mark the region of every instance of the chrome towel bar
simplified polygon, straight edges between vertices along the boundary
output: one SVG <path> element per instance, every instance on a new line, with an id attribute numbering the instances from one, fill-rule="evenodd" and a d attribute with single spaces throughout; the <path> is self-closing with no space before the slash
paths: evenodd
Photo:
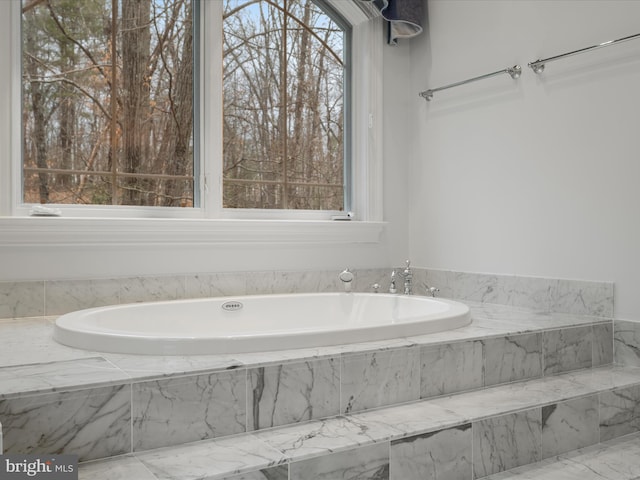
<path id="1" fill-rule="evenodd" d="M 547 63 L 593 50 L 605 47 L 619 43 L 635 39 L 640 38 L 640 33 L 632 35 L 594 45 L 569 52 L 544 59 L 539 59 L 535 61 L 528 63 L 528 66 L 537 74 L 544 72 L 545 64 Z"/>
<path id="2" fill-rule="evenodd" d="M 434 93 L 439 91 L 466 84 L 476 81 L 481 80 L 495 76 L 505 73 L 509 74 L 511 78 L 516 79 L 520 77 L 522 71 L 520 65 L 515 65 L 515 66 L 498 71 L 465 80 L 444 86 L 432 89 L 429 89 L 419 93 L 419 95 L 425 99 L 426 101 L 430 101 L 433 97 Z"/>

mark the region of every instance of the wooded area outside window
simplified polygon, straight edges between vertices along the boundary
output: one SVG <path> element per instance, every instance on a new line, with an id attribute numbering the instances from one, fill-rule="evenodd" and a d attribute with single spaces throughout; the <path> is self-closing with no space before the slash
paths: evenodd
<path id="1" fill-rule="evenodd" d="M 69 205 L 120 205 L 150 207 L 199 207 L 202 164 L 199 149 L 201 131 L 199 73 L 199 0 L 22 0 L 22 202 Z M 223 76 L 222 148 L 223 207 L 269 209 L 342 210 L 345 204 L 345 165 L 348 161 L 348 74 L 349 26 L 319 0 L 207 0 L 223 2 L 223 20 L 222 50 Z"/>

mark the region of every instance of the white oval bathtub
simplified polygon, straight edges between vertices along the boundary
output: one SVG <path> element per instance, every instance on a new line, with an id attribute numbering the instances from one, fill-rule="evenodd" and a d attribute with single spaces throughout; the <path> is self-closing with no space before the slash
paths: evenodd
<path id="1" fill-rule="evenodd" d="M 469 309 L 465 304 L 438 298 L 397 295 L 356 293 L 322 293 L 246 296 L 140 303 L 94 308 L 65 314 L 56 320 L 53 339 L 65 345 L 89 350 L 116 353 L 170 355 L 241 353 L 325 346 L 363 342 L 426 334 L 457 328 L 471 323 Z"/>

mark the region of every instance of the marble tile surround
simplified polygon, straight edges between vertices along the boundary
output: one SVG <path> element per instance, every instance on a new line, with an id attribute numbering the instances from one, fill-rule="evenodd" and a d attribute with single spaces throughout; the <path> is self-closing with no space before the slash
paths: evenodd
<path id="1" fill-rule="evenodd" d="M 640 381 L 640 370 L 634 367 L 606 367 L 561 376 L 539 384 L 541 380 L 493 387 L 486 392 L 468 393 L 442 399 L 448 410 L 438 410 L 437 401 L 430 401 L 365 412 L 351 416 L 340 416 L 292 426 L 136 454 L 132 457 L 124 457 L 122 462 L 136 471 L 143 465 L 157 480 L 236 479 L 322 479 L 421 480 L 428 478 L 443 480 L 472 479 L 471 468 L 475 469 L 475 479 L 491 472 L 493 478 L 511 478 L 498 473 L 508 468 L 547 458 L 555 458 L 571 450 L 597 444 L 599 430 L 606 426 L 606 417 L 598 421 L 597 409 L 601 396 L 607 392 L 597 390 L 617 385 L 622 388 L 634 376 L 637 388 Z M 113 465 L 112 460 L 81 466 L 81 478 L 104 480 L 114 478 L 102 464 Z M 490 411 L 499 400 L 510 396 L 519 398 L 514 404 L 515 411 L 482 417 L 482 410 Z M 475 395 L 485 396 L 457 402 L 452 400 Z M 409 430 L 403 433 L 403 428 L 396 420 L 401 418 Z M 417 428 L 413 418 L 425 424 Z M 535 478 L 559 478 L 547 472 L 548 476 Z M 634 478 L 613 476 L 601 478 Z M 84 475 L 84 469 L 94 475 Z"/>
<path id="2" fill-rule="evenodd" d="M 153 357 L 101 354 L 72 349 L 53 342 L 39 344 L 36 348 L 46 362 L 16 365 L 25 354 L 25 337 L 16 332 L 30 331 L 40 324 L 51 326 L 47 319 L 0 322 L 0 336 L 10 340 L 0 355 L 0 397 L 0 410 L 13 420 L 8 420 L 0 413 L 6 432 L 17 431 L 19 414 L 30 425 L 37 425 L 37 417 L 60 417 L 57 404 L 75 405 L 64 396 L 92 396 L 95 388 L 125 385 L 130 393 L 123 396 L 121 405 L 130 421 L 132 434 L 123 453 L 221 437 L 345 414 L 356 418 L 381 407 L 415 401 L 527 378 L 545 378 L 540 366 L 554 358 L 554 366 L 566 362 L 561 371 L 594 366 L 603 361 L 598 350 L 591 348 L 588 363 L 582 359 L 585 349 L 572 349 L 570 341 L 563 347 L 562 340 L 574 337 L 564 331 L 584 330 L 591 339 L 595 330 L 610 334 L 610 329 L 600 328 L 612 322 L 594 322 L 592 317 L 565 317 L 514 310 L 510 307 L 473 307 L 475 321 L 471 326 L 439 334 L 385 342 L 264 354 L 245 354 L 234 359 L 227 356 L 191 357 Z M 86 441 L 94 444 L 83 458 L 98 458 L 111 455 L 114 449 L 91 424 L 94 417 L 90 416 L 77 429 L 99 436 Z M 20 444 L 11 433 L 5 433 L 5 445 L 12 450 L 54 445 L 56 432 L 46 430 L 32 447 Z M 23 400 L 44 399 L 51 395 L 30 421 L 26 412 L 11 413 Z M 539 339 L 548 333 L 555 333 L 559 348 L 545 353 Z M 549 318 L 566 328 L 535 331 L 534 318 L 544 324 Z M 395 419 L 395 437 L 401 437 L 400 431 L 411 431 L 401 417 Z M 511 309 L 513 321 L 507 330 L 506 320 L 497 321 Z M 499 358 L 508 358 L 508 368 L 497 369 Z M 483 397 L 480 389 L 477 403 L 494 403 Z M 445 404 L 436 416 L 447 418 Z M 523 404 L 515 404 L 520 409 L 530 406 L 529 399 Z M 569 392 L 574 386 L 565 382 L 564 388 Z M 68 352 L 85 357 L 68 358 Z M 557 352 L 565 350 L 570 353 L 558 356 Z M 553 383 L 555 377 L 547 377 L 547 381 Z M 59 354 L 61 361 L 51 361 Z M 484 374 L 490 367 L 492 375 Z M 127 432 L 123 428 L 116 436 Z"/>
<path id="3" fill-rule="evenodd" d="M 470 423 L 425 434 L 405 438 L 391 442 L 390 455 L 390 471 L 392 480 L 427 479 L 472 479 L 472 427 Z"/>
<path id="4" fill-rule="evenodd" d="M 590 315 L 604 317 L 614 316 L 613 293 L 614 284 L 610 282 L 599 282 L 520 276 L 461 272 L 431 269 L 418 269 L 414 278 L 416 294 L 424 292 L 426 285 L 439 288 L 439 295 L 449 298 L 535 309 L 541 311 Z"/>
<path id="5" fill-rule="evenodd" d="M 270 293 L 295 293 L 339 291 L 342 287 L 337 278 L 337 271 L 256 271 L 252 272 L 223 272 L 182 275 L 35 281 L 0 282 L 0 318 L 16 318 L 62 314 L 80 309 L 122 303 L 190 298 Z M 529 308 L 541 311 L 613 317 L 613 283 L 555 279 L 534 277 L 485 274 L 414 268 L 414 293 L 425 294 L 427 285 L 440 288 L 439 295 L 448 298 Z M 384 292 L 388 287 L 391 268 L 355 269 L 354 291 L 373 291 L 372 285 L 378 283 Z"/>
<path id="6" fill-rule="evenodd" d="M 246 372 L 242 370 L 229 371 L 135 383 L 132 387 L 132 414 L 133 452 L 246 432 L 246 387 L 245 382 Z"/>
<path id="7" fill-rule="evenodd" d="M 640 476 L 640 434 L 635 434 L 581 449 L 534 464 L 521 467 L 486 477 L 486 480 L 601 480 L 638 480 Z"/>
<path id="8" fill-rule="evenodd" d="M 131 451 L 131 385 L 126 384 L 76 391 L 17 397 L 0 401 L 0 416 L 2 420 L 4 449 L 6 453 L 40 454 L 44 452 L 77 454 L 81 461 L 120 455 Z"/>
<path id="9" fill-rule="evenodd" d="M 388 345 L 350 346 L 351 351 L 339 348 L 315 350 L 306 361 L 300 361 L 300 352 L 259 355 L 238 360 L 233 358 L 149 359 L 131 362 L 124 356 L 104 356 L 116 369 L 101 364 L 93 352 L 76 351 L 66 359 L 61 377 L 49 385 L 37 376 L 48 368 L 54 372 L 60 365 L 54 360 L 47 368 L 43 365 L 0 367 L 0 378 L 10 378 L 19 371 L 33 372 L 34 383 L 26 397 L 17 389 L 0 392 L 0 417 L 5 425 L 5 448 L 35 448 L 16 444 L 17 420 L 6 421 L 4 414 L 15 420 L 20 400 L 27 398 L 46 400 L 44 405 L 63 404 L 72 411 L 83 394 L 98 398 L 109 394 L 94 395 L 87 380 L 82 392 L 54 392 L 73 380 L 75 360 L 88 361 L 89 367 L 107 377 L 97 382 L 120 382 L 118 375 L 131 376 L 130 390 L 121 396 L 133 398 L 130 411 L 123 421 L 133 424 L 133 437 L 122 443 L 122 407 L 117 405 L 106 417 L 111 432 L 106 440 L 96 443 L 86 437 L 80 450 L 83 460 L 154 448 L 179 442 L 213 438 L 251 430 L 334 416 L 336 412 L 352 414 L 345 429 L 357 428 L 359 418 L 369 418 L 365 437 L 359 429 L 356 439 L 364 445 L 384 439 L 403 438 L 402 414 L 392 426 L 380 423 L 378 434 L 370 430 L 376 423 L 367 414 L 382 406 L 468 390 L 501 383 L 611 363 L 613 352 L 607 340 L 612 334 L 611 322 L 576 325 L 577 318 L 553 314 L 534 315 L 538 326 L 530 324 L 532 312 L 520 314 L 512 308 L 484 305 L 476 308 L 478 321 L 467 332 L 444 333 L 429 339 L 408 339 Z M 335 272 L 317 274 L 300 272 L 263 272 L 263 274 L 219 274 L 165 279 L 157 277 L 114 282 L 110 279 L 82 282 L 44 282 L 43 291 L 57 296 L 55 301 L 42 294 L 42 308 L 32 315 L 57 314 L 66 310 L 124 301 L 138 301 L 211 295 L 234 295 L 257 292 L 266 281 L 271 292 L 335 290 Z M 357 465 L 345 464 L 344 470 L 354 468 L 366 478 L 394 478 L 392 455 L 385 457 L 364 455 L 378 466 L 371 471 L 371 477 Z M 257 470 L 223 478 L 278 478 L 283 469 L 273 459 Z M 173 411 L 174 404 L 190 399 L 193 405 L 213 399 L 212 419 L 224 417 L 226 426 L 203 420 L 211 413 L 188 407 Z M 370 283 L 387 281 L 387 271 L 361 271 L 355 289 L 368 291 Z M 305 457 L 298 457 L 300 472 L 316 471 L 323 475 L 329 464 L 313 460 L 327 445 L 311 452 L 306 457 L 311 463 L 303 465 Z M 491 354 L 498 347 L 511 346 L 509 369 L 495 369 Z M 237 385 L 225 399 L 216 392 L 214 377 L 224 378 L 224 385 Z M 208 430 L 188 437 L 176 424 L 201 424 Z M 277 386 L 275 390 L 264 389 L 260 402 L 253 403 L 252 394 L 259 381 Z M 438 379 L 424 374 L 426 366 L 451 365 L 454 370 L 437 367 Z M 80 435 L 96 428 L 92 417 L 79 427 Z M 256 411 L 270 412 L 266 423 L 252 421 Z M 181 421 L 159 425 L 168 413 Z M 435 404 L 439 418 L 451 418 Z M 57 415 L 64 410 L 53 409 L 41 415 Z M 66 288 L 87 294 L 65 295 Z M 532 333 L 545 324 L 550 331 Z M 13 312 L 28 312 L 21 303 Z M 316 394 L 308 394 L 309 387 L 316 387 Z M 306 383 L 305 393 L 295 389 Z M 416 279 L 420 280 L 421 270 L 416 269 Z M 287 392 L 276 401 L 276 393 Z M 19 289 L 24 299 L 24 284 Z M 540 456 L 546 451 L 541 443 Z M 190 415 L 194 421 L 182 421 Z M 433 422 L 425 430 L 433 431 Z M 336 436 L 343 439 L 344 430 Z"/>
<path id="10" fill-rule="evenodd" d="M 248 391 L 247 430 L 257 430 L 338 415 L 340 411 L 340 358 L 329 358 L 315 361 L 253 368 L 248 371 L 247 389 Z"/>
<path id="11" fill-rule="evenodd" d="M 621 320 L 614 320 L 614 331 L 613 339 L 614 339 L 615 362 L 624 365 L 640 366 L 640 322 Z"/>
<path id="12" fill-rule="evenodd" d="M 475 423 L 473 433 L 473 469 L 475 478 L 482 477 L 519 466 L 539 461 L 541 457 L 541 422 L 539 409 L 535 409 L 486 419 Z"/>

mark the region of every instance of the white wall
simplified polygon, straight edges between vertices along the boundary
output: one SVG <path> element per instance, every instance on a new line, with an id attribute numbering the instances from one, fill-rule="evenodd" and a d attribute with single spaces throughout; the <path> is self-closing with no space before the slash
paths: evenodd
<path id="1" fill-rule="evenodd" d="M 431 102 L 418 101 L 410 111 L 412 122 L 412 151 L 410 173 L 410 253 L 418 266 L 475 272 L 529 275 L 615 282 L 617 317 L 640 319 L 640 51 L 640 39 L 548 64 L 544 74 L 538 77 L 525 65 L 529 62 L 639 32 L 640 1 L 428 0 L 428 33 L 411 44 L 411 99 L 420 91 L 494 71 L 519 63 L 523 68 L 522 78 L 515 82 L 506 75 L 437 93 Z"/>
<path id="2" fill-rule="evenodd" d="M 389 223 L 378 243 L 345 243 L 329 245 L 313 245 L 288 242 L 244 245 L 243 241 L 185 246 L 165 244 L 104 246 L 88 245 L 71 249 L 44 245 L 3 245 L 0 241 L 0 281 L 81 278 L 160 274 L 179 274 L 222 271 L 340 269 L 349 266 L 353 268 L 368 268 L 385 267 L 406 258 L 408 247 L 406 233 L 408 229 L 407 197 L 406 186 L 408 149 L 406 128 L 401 128 L 398 135 L 389 135 L 384 142 L 384 152 L 399 159 L 384 167 L 384 220 Z M 9 71 L 12 22 L 10 1 L 0 0 L 0 63 L 5 69 L 0 71 L 0 196 L 0 204 L 8 205 L 8 197 L 11 127 L 19 127 L 19 122 L 12 122 L 10 114 L 11 98 L 11 76 L 20 74 Z M 410 47 L 406 44 L 397 49 L 384 46 L 385 61 L 393 67 L 384 73 L 385 92 L 384 109 L 391 115 L 384 119 L 384 130 L 393 130 L 398 118 L 406 111 L 406 92 L 409 82 L 408 75 L 396 75 L 397 71 L 408 72 Z M 47 228 L 33 232 L 38 238 L 48 237 Z M 8 213 L 0 211 L 0 218 Z"/>

